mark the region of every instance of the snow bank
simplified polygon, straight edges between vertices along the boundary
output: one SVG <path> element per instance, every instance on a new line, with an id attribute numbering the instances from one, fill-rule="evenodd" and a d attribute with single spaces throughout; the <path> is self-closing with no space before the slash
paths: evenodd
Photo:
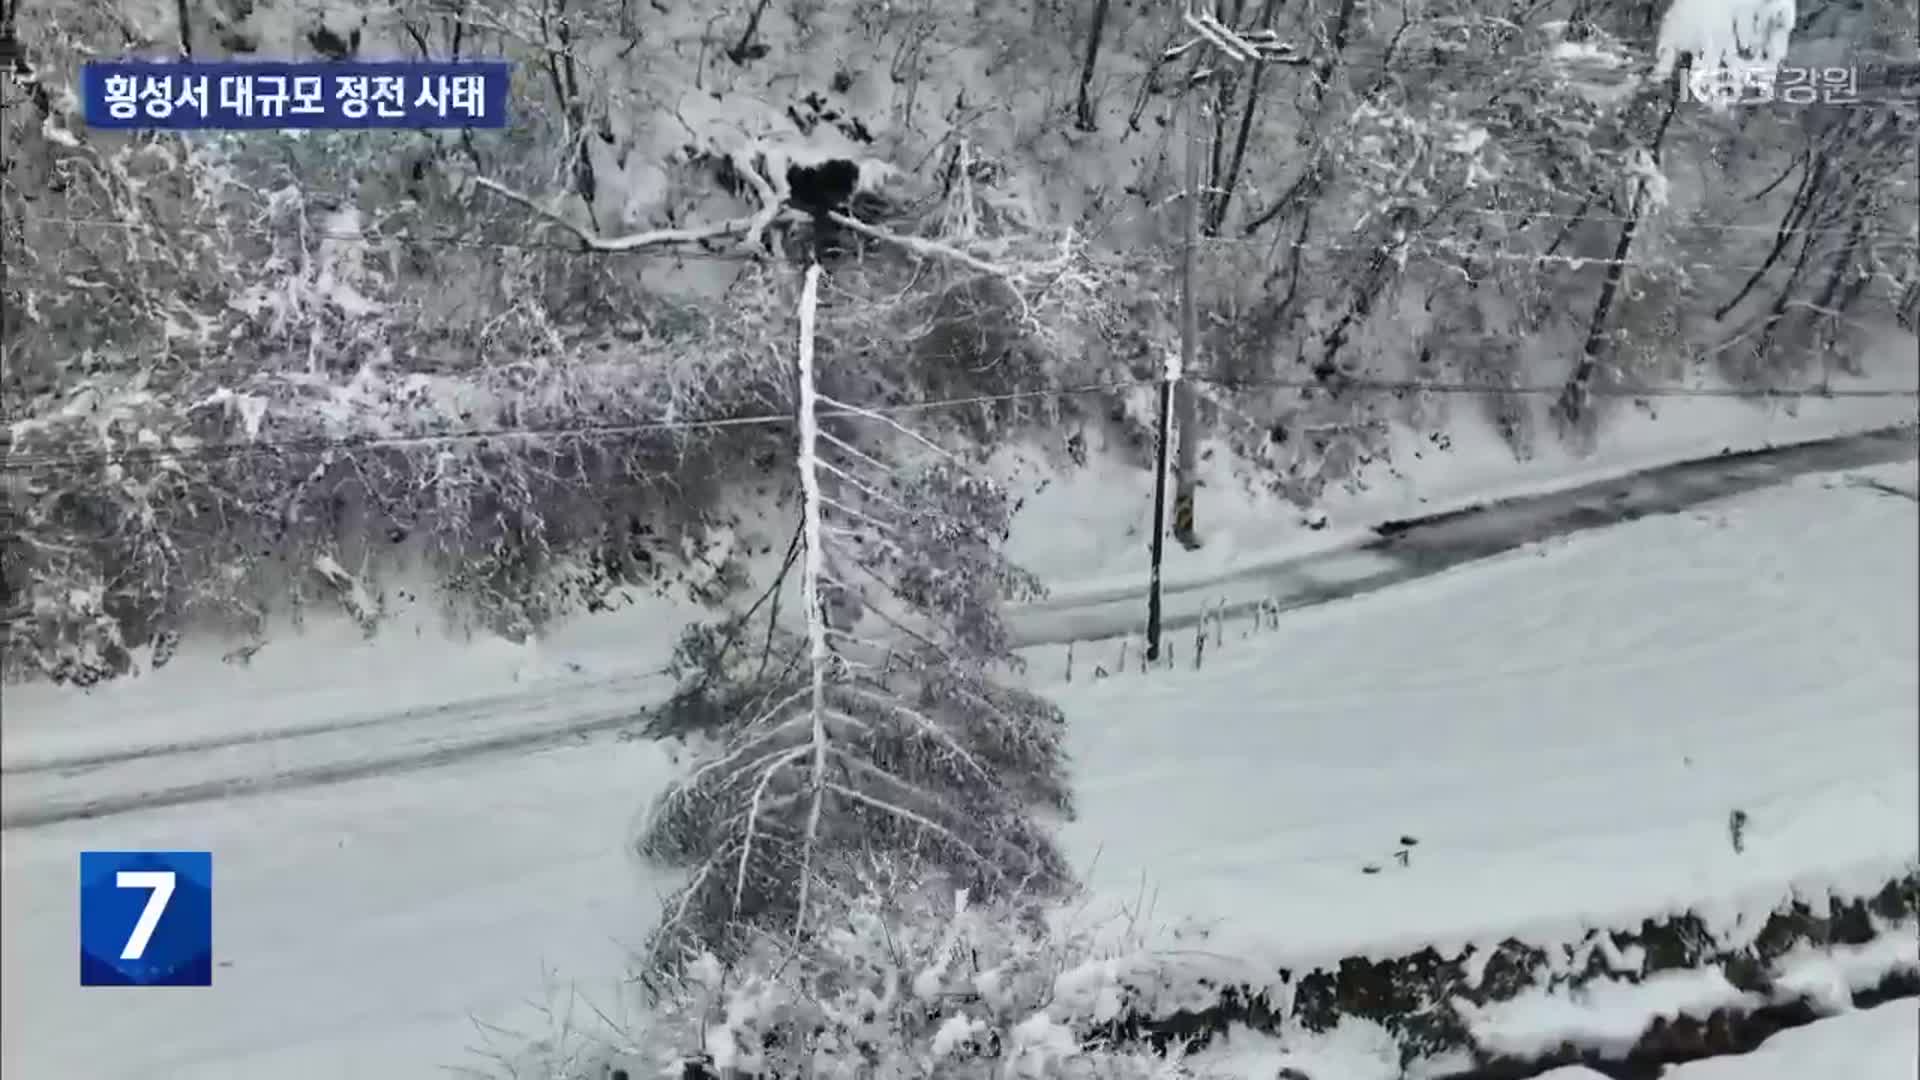
<path id="1" fill-rule="evenodd" d="M 1920 1015 L 1912 1001 L 1896 1001 L 1872 1009 L 1777 1034 L 1752 1054 L 1700 1061 L 1676 1066 L 1663 1074 L 1664 1080 L 1810 1080 L 1815 1077 L 1854 1080 L 1913 1080 L 1916 1074 L 1916 1045 L 1920 1040 Z M 1602 1074 L 1575 1065 L 1545 1073 L 1537 1080 L 1605 1080 Z"/>
<path id="2" fill-rule="evenodd" d="M 1661 1074 L 1664 1080 L 1911 1080 L 1916 1076 L 1915 1049 L 1920 1040 L 1920 1014 L 1911 1001 L 1899 1001 L 1777 1034 L 1752 1053 L 1675 1065 Z M 1325 1036 L 1293 1035 L 1282 1038 L 1237 1027 L 1222 1044 L 1190 1059 L 1197 1072 L 1214 1080 L 1273 1080 L 1289 1068 L 1313 1080 L 1401 1080 L 1404 1076 L 1383 1033 L 1375 1025 L 1351 1024 Z M 1570 1066 L 1541 1073 L 1535 1080 L 1608 1080 L 1606 1075 L 1583 1066 Z"/>
<path id="3" fill-rule="evenodd" d="M 1528 1059 L 1548 1053 L 1567 1043 L 1594 1050 L 1608 1057 L 1624 1056 L 1639 1041 L 1654 1018 L 1673 1020 L 1683 1017 L 1702 1020 L 1723 1009 L 1749 1010 L 1764 1001 L 1760 996 L 1739 990 L 1717 969 L 1658 972 L 1637 983 L 1600 981 L 1573 992 L 1538 990 L 1480 1009 L 1465 1001 L 1457 1003 L 1479 1048 L 1493 1054 Z"/>

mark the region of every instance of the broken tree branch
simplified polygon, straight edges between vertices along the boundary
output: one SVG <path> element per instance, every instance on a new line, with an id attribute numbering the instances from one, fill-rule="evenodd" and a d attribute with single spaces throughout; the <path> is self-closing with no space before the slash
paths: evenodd
<path id="1" fill-rule="evenodd" d="M 729 220 L 699 227 L 653 230 L 613 237 L 600 236 L 596 231 L 581 226 L 539 203 L 531 197 L 490 179 L 480 177 L 473 179 L 476 185 L 527 208 L 542 218 L 569 231 L 591 249 L 606 252 L 628 252 L 647 248 L 699 243 L 734 236 L 752 236 L 764 210 L 750 218 Z"/>

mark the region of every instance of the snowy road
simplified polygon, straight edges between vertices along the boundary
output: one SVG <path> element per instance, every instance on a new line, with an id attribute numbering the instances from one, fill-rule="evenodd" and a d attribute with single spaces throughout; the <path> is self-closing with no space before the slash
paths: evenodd
<path id="1" fill-rule="evenodd" d="M 1393 590 L 1287 617 L 1278 633 L 1228 642 L 1203 672 L 1131 676 L 1055 689 L 1072 719 L 1081 819 L 1066 836 L 1078 863 L 1099 862 L 1095 887 L 1129 895 L 1150 880 L 1161 913 L 1225 918 L 1254 937 L 1281 927 L 1289 954 L 1328 953 L 1366 943 L 1383 949 L 1667 909 L 1703 897 L 1772 904 L 1784 886 L 1860 882 L 1916 857 L 1916 565 L 1920 517 L 1909 497 L 1815 476 L 1785 488 L 1551 543 Z M 627 822 L 671 768 L 658 747 L 603 737 L 531 752 L 493 754 L 425 770 L 0 832 L 4 869 L 4 1072 L 9 1079 L 428 1077 L 481 1041 L 470 1015 L 527 1030 L 546 966 L 597 1003 L 611 1004 L 625 944 L 645 934 L 660 881 L 641 881 L 621 850 Z M 74 890 L 79 849 L 201 847 L 216 854 L 216 986 L 203 992 L 82 991 L 76 984 Z M 1420 834 L 1411 866 L 1365 876 L 1405 831 Z M 1724 821 L 1735 804 L 1754 815 L 1745 854 L 1728 850 Z M 1912 465 L 1875 472 L 1895 490 L 1913 490 Z"/>
<path id="2" fill-rule="evenodd" d="M 35 753 L 17 736 L 8 742 L 0 794 L 0 826 L 12 829 L 141 809 L 336 782 L 384 772 L 426 768 L 487 754 L 522 754 L 635 725 L 647 706 L 670 693 L 672 682 L 653 666 L 628 664 L 619 673 L 548 681 L 537 689 L 320 721 L 303 727 L 214 733 L 198 741 L 173 737 L 163 742 Z M 1374 539 L 1357 547 L 1244 567 L 1227 576 L 1190 581 L 1167 595 L 1164 624 L 1169 632 L 1196 624 L 1207 609 L 1234 615 L 1267 601 L 1284 610 L 1314 606 L 1403 583 L 1547 537 L 1680 509 L 1818 472 L 1910 459 L 1917 453 L 1913 432 L 1904 429 L 1686 463 L 1418 522 L 1390 523 Z M 1032 605 L 1013 614 L 1015 637 L 1025 647 L 1138 633 L 1142 614 L 1138 591 L 1124 596 L 1080 593 L 1070 601 Z M 83 729 L 52 732 L 61 739 L 95 735 Z M 665 656 L 666 644 L 639 656 Z"/>
<path id="3" fill-rule="evenodd" d="M 438 1065 L 481 1065 L 464 1048 L 488 1045 L 469 1015 L 544 1035 L 544 1019 L 535 1013 L 546 971 L 556 971 L 602 1008 L 614 1003 L 626 946 L 637 942 L 652 924 L 655 885 L 637 879 L 622 842 L 631 815 L 667 772 L 654 744 L 601 739 L 589 746 L 470 761 L 404 777 L 373 778 L 249 799 L 171 807 L 103 820 L 78 821 L 4 835 L 4 974 L 0 1072 L 9 1079 L 276 1080 L 405 1080 L 435 1076 Z M 193 848 L 215 852 L 215 986 L 210 990 L 85 990 L 77 985 L 76 851 L 96 848 Z"/>

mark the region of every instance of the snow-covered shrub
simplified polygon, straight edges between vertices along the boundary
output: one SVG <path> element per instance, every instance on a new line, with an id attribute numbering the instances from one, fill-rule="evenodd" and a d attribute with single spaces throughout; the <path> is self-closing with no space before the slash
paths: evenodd
<path id="1" fill-rule="evenodd" d="M 899 873 L 872 871 L 857 881 L 858 893 L 838 901 L 823 933 L 799 945 L 761 935 L 730 964 L 707 952 L 694 956 L 664 988 L 644 1041 L 653 1067 L 702 1076 L 894 1080 L 930 1076 L 985 1080 L 1147 1080 L 1188 1076 L 1181 1064 L 1138 1046 L 1116 1045 L 1109 1036 L 1134 1003 L 1126 977 L 1134 970 L 1136 943 L 1103 944 L 1093 928 L 1058 930 L 1014 897 L 995 905 L 973 902 L 967 892 L 903 885 Z"/>

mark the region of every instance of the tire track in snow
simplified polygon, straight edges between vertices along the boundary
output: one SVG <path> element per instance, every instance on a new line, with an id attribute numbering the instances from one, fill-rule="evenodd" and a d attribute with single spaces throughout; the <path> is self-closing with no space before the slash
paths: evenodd
<path id="1" fill-rule="evenodd" d="M 0 767 L 0 778 L 52 772 L 70 776 L 117 764 L 273 742 L 289 742 L 360 729 L 386 728 L 428 720 L 455 720 L 465 716 L 479 716 L 509 708 L 522 709 L 563 704 L 566 700 L 667 676 L 669 671 L 664 667 L 651 671 L 569 684 L 553 690 L 500 694 L 359 717 L 291 727 L 219 735 L 67 756 L 19 761 Z"/>
<path id="2" fill-rule="evenodd" d="M 315 786 L 389 773 L 431 768 L 481 756 L 538 750 L 606 734 L 644 721 L 657 701 L 635 701 L 654 672 L 539 692 L 509 695 L 280 731 L 250 733 L 16 765 L 5 770 L 8 805 L 0 815 L 0 829 L 28 828 L 162 807 Z M 1254 568 L 1169 590 L 1164 631 L 1194 628 L 1224 585 L 1258 589 L 1260 597 L 1213 608 L 1228 617 L 1246 617 L 1264 603 L 1285 612 L 1345 599 L 1443 572 L 1536 542 L 1699 505 L 1786 482 L 1809 473 L 1834 472 L 1913 459 L 1919 449 L 1911 427 L 1680 463 L 1543 496 L 1530 496 L 1381 525 L 1374 540 L 1351 548 Z M 428 736 L 390 754 L 353 754 L 332 760 L 153 787 L 134 785 L 99 795 L 60 793 L 63 782 L 120 771 L 137 780 L 163 758 L 178 764 L 250 748 L 267 750 L 270 757 L 349 732 L 404 733 L 419 728 Z M 1088 597 L 1069 608 L 1033 608 L 1013 613 L 1016 648 L 1113 638 L 1138 631 L 1140 598 L 1132 593 L 1124 598 Z M 568 718 L 544 724 L 513 725 L 476 736 L 465 729 L 476 720 L 528 711 L 565 712 Z M 592 698 L 624 692 L 632 695 L 617 703 L 591 707 Z M 37 786 L 55 790 L 52 798 L 19 793 Z"/>
<path id="3" fill-rule="evenodd" d="M 1907 460 L 1916 455 L 1915 429 L 1904 426 L 1853 436 L 1681 462 L 1545 495 L 1521 497 L 1381 524 L 1374 539 L 1350 548 L 1251 567 L 1167 590 L 1163 632 L 1191 628 L 1203 618 L 1204 605 L 1226 590 L 1251 595 L 1213 608 L 1228 617 L 1243 617 L 1274 601 L 1282 612 L 1329 603 L 1426 577 L 1544 540 L 1692 507 L 1787 482 L 1810 473 L 1834 472 Z M 1019 648 L 1141 634 L 1143 599 L 1137 591 L 1122 597 L 1098 593 L 1071 607 L 1040 605 L 1022 612 L 1013 637 Z M 1314 580 L 1313 569 L 1367 564 L 1370 559 L 1374 570 L 1337 581 Z"/>
<path id="4" fill-rule="evenodd" d="M 127 791 L 81 801 L 47 803 L 8 811 L 0 820 L 0 829 L 21 829 L 206 801 L 275 792 L 437 767 L 477 757 L 510 752 L 536 752 L 588 738 L 637 723 L 651 714 L 649 708 L 637 706 L 552 726 L 506 732 L 478 740 L 442 744 L 402 755 L 334 761 L 262 775 L 242 776 L 191 783 L 155 791 Z"/>

